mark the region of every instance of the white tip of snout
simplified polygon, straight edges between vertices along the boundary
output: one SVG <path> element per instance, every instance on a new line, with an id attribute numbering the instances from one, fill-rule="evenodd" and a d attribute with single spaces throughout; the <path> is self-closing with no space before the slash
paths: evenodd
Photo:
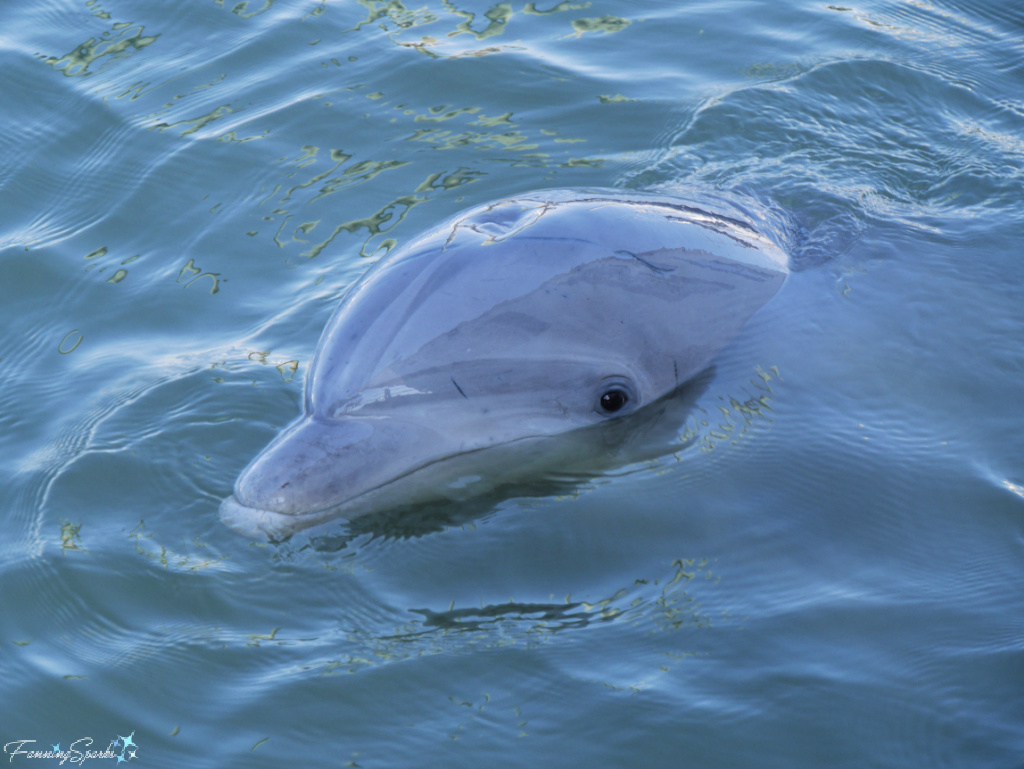
<path id="1" fill-rule="evenodd" d="M 243 504 L 232 494 L 222 501 L 219 510 L 221 521 L 232 530 L 249 538 L 281 540 L 286 538 L 302 527 L 302 516 L 283 514 L 263 509 L 250 507 Z"/>

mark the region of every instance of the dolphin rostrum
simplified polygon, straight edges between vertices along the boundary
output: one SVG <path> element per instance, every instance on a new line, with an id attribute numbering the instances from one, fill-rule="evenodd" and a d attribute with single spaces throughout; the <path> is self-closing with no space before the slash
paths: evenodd
<path id="1" fill-rule="evenodd" d="M 219 510 L 223 521 L 238 532 L 279 538 L 338 517 L 349 519 L 421 500 L 455 498 L 574 463 L 594 445 L 607 445 L 610 425 L 624 425 L 702 371 L 759 307 L 776 293 L 788 273 L 788 257 L 774 241 L 754 228 L 750 217 L 724 200 L 710 206 L 666 194 L 597 189 L 534 192 L 472 208 L 433 228 L 384 257 L 351 287 L 324 331 L 306 377 L 303 413 L 280 433 L 243 471 Z"/>

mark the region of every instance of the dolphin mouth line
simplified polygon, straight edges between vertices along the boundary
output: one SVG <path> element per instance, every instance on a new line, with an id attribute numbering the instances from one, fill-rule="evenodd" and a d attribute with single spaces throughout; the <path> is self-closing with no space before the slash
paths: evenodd
<path id="1" fill-rule="evenodd" d="M 235 507 L 234 513 L 243 512 L 251 519 L 255 518 L 252 525 L 244 527 L 244 531 L 257 531 L 270 535 L 274 533 L 264 525 L 269 519 L 286 525 L 289 530 L 282 535 L 288 537 L 300 530 L 340 516 L 339 511 L 343 508 L 349 506 L 390 485 L 434 465 L 456 456 L 460 457 L 467 456 L 496 448 L 496 446 L 486 446 L 427 461 L 391 478 L 386 481 L 335 504 L 315 510 L 295 513 L 285 513 L 265 508 L 250 506 L 240 501 L 233 491 L 230 495 L 222 500 L 220 510 L 221 518 L 233 528 L 242 529 L 225 520 L 224 511 L 226 504 Z M 551 436 L 533 435 L 518 438 L 496 445 L 503 447 L 531 440 L 542 440 Z"/>

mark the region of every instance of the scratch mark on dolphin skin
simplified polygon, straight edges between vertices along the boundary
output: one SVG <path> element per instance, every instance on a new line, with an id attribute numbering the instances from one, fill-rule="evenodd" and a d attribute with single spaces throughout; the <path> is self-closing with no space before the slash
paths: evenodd
<path id="1" fill-rule="evenodd" d="M 463 398 L 468 399 L 468 397 L 452 376 L 450 378 L 453 384 Z"/>
<path id="2" fill-rule="evenodd" d="M 619 255 L 631 257 L 647 267 L 657 273 L 664 273 L 673 272 L 674 268 L 656 265 L 636 254 L 627 250 L 617 250 L 615 253 Z"/>

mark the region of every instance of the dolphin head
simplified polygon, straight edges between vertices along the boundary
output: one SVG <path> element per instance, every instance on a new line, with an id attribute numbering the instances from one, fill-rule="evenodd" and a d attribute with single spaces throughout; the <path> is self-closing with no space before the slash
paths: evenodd
<path id="1" fill-rule="evenodd" d="M 778 290 L 787 273 L 787 256 L 736 210 L 698 206 L 678 198 L 613 190 L 544 191 L 480 206 L 456 216 L 385 257 L 354 284 L 323 333 L 306 380 L 303 414 L 284 430 L 245 468 L 220 510 L 223 521 L 242 533 L 278 538 L 337 517 L 349 518 L 433 498 L 458 498 L 534 475 L 580 465 L 623 444 L 644 413 L 704 369 L 757 309 Z"/>

